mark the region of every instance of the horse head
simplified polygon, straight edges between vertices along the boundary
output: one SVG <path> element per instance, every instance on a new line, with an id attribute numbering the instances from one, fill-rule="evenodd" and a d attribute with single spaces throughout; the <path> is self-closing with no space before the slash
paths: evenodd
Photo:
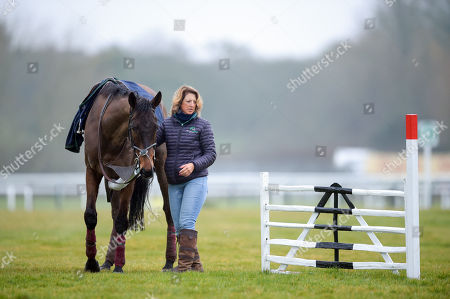
<path id="1" fill-rule="evenodd" d="M 157 119 L 155 114 L 155 110 L 161 102 L 161 92 L 157 93 L 152 100 L 137 96 L 133 91 L 129 95 L 128 100 L 130 107 L 129 132 L 129 136 L 134 152 L 139 163 L 140 173 L 143 177 L 148 178 L 153 177 L 154 169 L 154 163 L 156 143 L 156 134 L 158 127 Z"/>

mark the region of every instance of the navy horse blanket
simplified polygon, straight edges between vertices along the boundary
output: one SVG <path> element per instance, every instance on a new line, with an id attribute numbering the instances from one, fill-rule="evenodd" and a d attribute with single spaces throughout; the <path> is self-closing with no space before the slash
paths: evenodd
<path id="1" fill-rule="evenodd" d="M 67 138 L 66 137 L 65 149 L 75 153 L 80 153 L 80 148 L 84 140 L 83 135 L 86 121 L 90 110 L 96 98 L 100 91 L 106 83 L 111 82 L 117 84 L 122 83 L 127 88 L 131 91 L 137 93 L 141 97 L 146 98 L 150 100 L 154 97 L 137 84 L 134 82 L 123 80 L 119 80 L 115 78 L 108 78 L 101 81 L 96 88 L 89 93 L 79 106 L 78 112 L 76 114 L 72 122 Z M 157 118 L 158 124 L 161 125 L 164 119 L 162 110 L 159 105 L 155 110 L 155 114 Z"/>

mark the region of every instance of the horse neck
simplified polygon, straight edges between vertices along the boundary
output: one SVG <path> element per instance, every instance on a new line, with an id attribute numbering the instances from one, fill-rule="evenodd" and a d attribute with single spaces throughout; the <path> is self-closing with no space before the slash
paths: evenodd
<path id="1" fill-rule="evenodd" d="M 106 112 L 103 117 L 102 124 L 102 136 L 104 141 L 104 151 L 107 151 L 108 148 L 112 149 L 120 145 L 122 145 L 125 139 L 128 135 L 128 123 L 129 119 L 130 107 L 128 103 L 128 97 L 124 97 L 117 99 L 113 99 Z"/>

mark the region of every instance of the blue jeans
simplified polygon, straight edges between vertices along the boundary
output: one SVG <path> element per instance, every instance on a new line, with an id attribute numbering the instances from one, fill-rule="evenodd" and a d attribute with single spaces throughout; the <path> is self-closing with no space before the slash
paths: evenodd
<path id="1" fill-rule="evenodd" d="M 207 181 L 207 176 L 193 179 L 185 183 L 179 184 L 169 184 L 168 187 L 170 208 L 177 236 L 182 229 L 188 229 L 195 230 L 195 223 L 202 207 L 205 201 L 208 190 Z"/>

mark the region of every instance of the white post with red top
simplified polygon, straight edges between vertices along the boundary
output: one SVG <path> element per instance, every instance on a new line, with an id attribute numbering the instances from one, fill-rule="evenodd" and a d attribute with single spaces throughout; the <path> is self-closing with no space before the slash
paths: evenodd
<path id="1" fill-rule="evenodd" d="M 418 151 L 417 128 L 417 114 L 406 114 L 406 132 L 407 172 L 405 188 L 405 213 L 406 247 L 407 278 L 420 279 L 420 237 L 419 214 L 419 201 L 418 178 Z"/>

